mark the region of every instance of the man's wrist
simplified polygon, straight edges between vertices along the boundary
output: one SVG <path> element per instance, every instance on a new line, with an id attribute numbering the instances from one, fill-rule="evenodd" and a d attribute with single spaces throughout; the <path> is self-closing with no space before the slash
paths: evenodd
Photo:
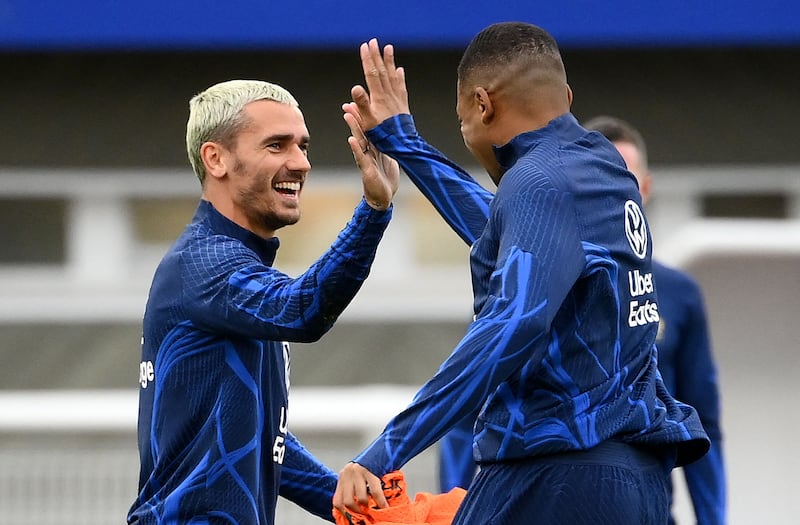
<path id="1" fill-rule="evenodd" d="M 371 143 L 376 145 L 392 136 L 400 134 L 401 135 L 411 136 L 416 135 L 416 130 L 412 114 L 399 114 L 391 117 L 383 121 L 375 127 L 366 131 L 365 135 Z"/>
<path id="2" fill-rule="evenodd" d="M 379 202 L 371 203 L 367 197 L 363 195 L 362 199 L 357 208 L 357 215 L 369 222 L 380 223 L 388 222 L 394 205 L 391 202 L 380 209 L 375 206 L 380 206 Z"/>
<path id="3" fill-rule="evenodd" d="M 373 201 L 365 197 L 365 201 L 369 207 L 370 207 L 374 210 L 378 211 L 383 212 L 387 211 L 392 205 L 391 201 L 387 203 L 377 202 L 379 201 Z"/>

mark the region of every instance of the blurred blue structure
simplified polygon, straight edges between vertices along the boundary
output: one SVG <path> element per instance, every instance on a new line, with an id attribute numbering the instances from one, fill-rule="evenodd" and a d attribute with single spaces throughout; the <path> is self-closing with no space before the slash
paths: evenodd
<path id="1" fill-rule="evenodd" d="M 574 0 L 566 3 L 513 0 L 492 3 L 488 13 L 483 2 L 465 0 L 455 3 L 418 0 L 382 4 L 360 0 L 343 3 L 326 0 L 307 0 L 301 3 L 274 2 L 267 0 L 230 0 L 224 3 L 210 0 L 141 0 L 137 1 L 79 0 L 0 0 L 0 50 L 101 49 L 173 50 L 270 48 L 281 49 L 350 48 L 374 35 L 407 48 L 462 48 L 474 34 L 490 23 L 507 20 L 525 20 L 549 29 L 563 48 L 797 45 L 800 41 L 800 3 L 792 0 L 729 0 L 723 4 L 705 1 L 642 2 L 638 0 Z"/>

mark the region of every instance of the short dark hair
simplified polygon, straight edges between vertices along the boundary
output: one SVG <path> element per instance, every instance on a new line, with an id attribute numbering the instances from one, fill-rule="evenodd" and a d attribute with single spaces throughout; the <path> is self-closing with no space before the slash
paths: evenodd
<path id="1" fill-rule="evenodd" d="M 457 71 L 459 82 L 471 81 L 477 72 L 491 71 L 500 66 L 513 63 L 523 59 L 529 62 L 557 68 L 563 72 L 563 64 L 558 46 L 554 38 L 545 30 L 532 24 L 521 22 L 503 22 L 490 25 L 478 33 L 472 40 L 466 49 L 459 64 Z"/>
<path id="2" fill-rule="evenodd" d="M 599 132 L 612 142 L 626 142 L 635 146 L 641 155 L 644 165 L 647 166 L 647 150 L 645 141 L 642 135 L 636 128 L 626 121 L 619 118 L 604 115 L 595 117 L 585 122 L 583 126 L 585 129 Z"/>

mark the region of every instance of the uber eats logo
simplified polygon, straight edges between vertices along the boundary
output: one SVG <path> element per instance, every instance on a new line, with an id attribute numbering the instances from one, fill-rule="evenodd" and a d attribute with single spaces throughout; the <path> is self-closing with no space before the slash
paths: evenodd
<path id="1" fill-rule="evenodd" d="M 628 324 L 632 327 L 645 325 L 649 323 L 657 323 L 660 319 L 658 311 L 658 306 L 655 300 L 646 299 L 642 301 L 642 296 L 653 294 L 655 290 L 654 286 L 652 273 L 643 274 L 637 269 L 628 272 L 628 277 L 629 291 L 632 298 L 641 298 L 630 301 L 629 308 Z"/>
<path id="2" fill-rule="evenodd" d="M 644 296 L 651 295 L 655 292 L 652 273 L 641 273 L 638 268 L 628 272 L 628 290 L 633 300 L 629 302 L 628 321 L 629 327 L 643 326 L 649 323 L 658 323 L 660 318 L 657 304 L 654 297 L 649 298 Z M 624 217 L 625 232 L 629 245 L 635 256 L 640 259 L 646 259 L 648 246 L 648 236 L 646 220 L 639 205 L 634 200 L 628 200 L 624 206 Z"/>

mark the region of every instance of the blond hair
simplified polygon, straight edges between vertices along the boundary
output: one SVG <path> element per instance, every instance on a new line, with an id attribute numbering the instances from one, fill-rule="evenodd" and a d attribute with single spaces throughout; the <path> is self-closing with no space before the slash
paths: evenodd
<path id="1" fill-rule="evenodd" d="M 186 146 L 190 163 L 201 184 L 204 184 L 206 173 L 200 154 L 200 147 L 206 142 L 217 142 L 229 148 L 233 146 L 237 135 L 248 123 L 242 109 L 248 104 L 260 100 L 270 100 L 298 108 L 297 100 L 285 89 L 278 85 L 262 81 L 250 80 L 232 80 L 219 83 L 194 96 L 189 103 L 189 115 L 186 132 Z"/>

